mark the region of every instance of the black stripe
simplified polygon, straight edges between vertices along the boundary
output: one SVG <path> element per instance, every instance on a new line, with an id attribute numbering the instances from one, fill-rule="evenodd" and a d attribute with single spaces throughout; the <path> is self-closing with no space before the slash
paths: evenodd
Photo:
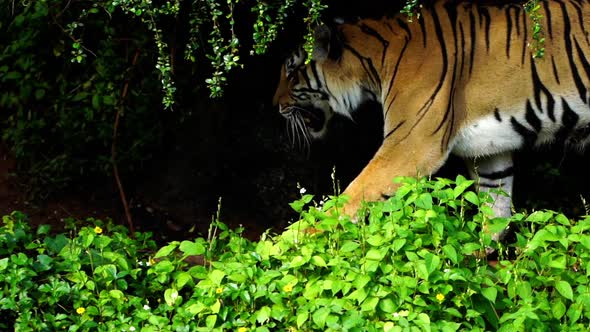
<path id="1" fill-rule="evenodd" d="M 490 26 L 491 20 L 490 15 L 488 9 L 484 7 L 478 6 L 478 11 L 480 18 L 480 25 L 481 27 L 482 16 L 485 24 L 485 33 L 486 47 L 486 51 L 489 52 L 490 44 Z"/>
<path id="2" fill-rule="evenodd" d="M 343 47 L 349 51 L 359 59 L 365 71 L 371 74 L 371 78 L 378 87 L 378 90 L 381 90 L 381 81 L 378 73 L 372 62 L 371 58 L 367 57 L 363 57 L 358 51 L 347 44 L 346 43 Z"/>
<path id="3" fill-rule="evenodd" d="M 314 79 L 317 84 L 317 88 L 319 89 L 322 88 L 322 83 L 319 77 L 317 70 L 317 64 L 315 61 L 311 61 L 309 64 L 312 70 L 312 74 L 314 75 Z"/>
<path id="4" fill-rule="evenodd" d="M 386 139 L 402 126 L 406 121 L 404 120 L 402 121 L 398 124 L 389 132 L 384 136 L 384 140 Z"/>
<path id="5" fill-rule="evenodd" d="M 402 19 L 398 18 L 396 20 L 400 28 L 401 28 L 407 33 L 408 37 L 412 38 L 411 37 L 411 31 L 407 24 Z"/>
<path id="6" fill-rule="evenodd" d="M 424 18 L 421 14 L 418 20 L 420 27 L 422 35 L 423 43 L 423 47 L 426 48 L 427 42 L 427 36 L 425 24 Z"/>
<path id="7" fill-rule="evenodd" d="M 551 56 L 552 65 L 553 69 L 553 73 L 556 81 L 558 84 L 559 86 L 560 82 L 559 75 L 557 70 L 555 60 L 553 56 Z"/>
<path id="8" fill-rule="evenodd" d="M 543 106 L 541 96 L 542 93 L 547 100 L 547 105 L 546 105 L 548 116 L 554 123 L 556 121 L 554 111 L 555 101 L 551 93 L 545 85 L 540 80 L 534 59 L 531 59 L 531 67 L 533 86 L 535 98 L 535 103 L 539 111 L 543 112 Z"/>
<path id="9" fill-rule="evenodd" d="M 510 58 L 511 37 L 512 31 L 512 22 L 509 7 L 505 9 L 506 20 L 507 24 L 506 47 L 506 58 Z"/>
<path id="10" fill-rule="evenodd" d="M 300 71 L 305 81 L 308 88 L 312 89 L 311 82 L 306 69 L 308 68 L 303 68 Z"/>
<path id="11" fill-rule="evenodd" d="M 579 120 L 579 115 L 575 112 L 572 109 L 564 98 L 562 98 L 562 104 L 563 112 L 561 121 L 562 125 L 558 131 L 555 136 L 558 143 L 565 143 L 568 137 L 572 132 Z"/>
<path id="12" fill-rule="evenodd" d="M 334 96 L 330 89 L 328 85 L 328 83 L 326 80 L 324 83 L 325 89 L 328 94 L 332 96 Z M 322 65 L 321 69 L 323 74 L 323 77 L 326 77 L 325 70 L 325 69 Z"/>
<path id="13" fill-rule="evenodd" d="M 519 6 L 515 6 L 517 7 L 511 7 L 511 9 L 514 9 L 515 24 L 516 28 L 516 32 L 517 36 L 520 36 L 521 32 L 520 31 L 520 13 L 521 11 Z M 523 21 L 526 22 L 526 20 Z M 510 8 L 509 11 L 510 13 Z M 525 24 L 526 26 L 526 23 Z M 526 38 L 525 39 L 526 41 Z"/>
<path id="14" fill-rule="evenodd" d="M 503 170 L 491 172 L 492 173 L 484 173 L 478 172 L 478 177 L 483 178 L 490 180 L 498 180 L 506 178 L 514 175 L 514 169 L 511 165 L 509 167 Z"/>
<path id="15" fill-rule="evenodd" d="M 529 146 L 533 146 L 535 143 L 537 139 L 537 133 L 527 128 L 521 124 L 513 117 L 511 117 L 511 123 L 513 130 L 523 137 L 524 143 L 525 145 Z"/>
<path id="16" fill-rule="evenodd" d="M 532 107 L 529 100 L 527 100 L 525 117 L 526 121 L 530 124 L 537 133 L 541 131 L 542 125 L 541 121 L 535 112 L 535 111 Z"/>
<path id="17" fill-rule="evenodd" d="M 581 62 L 587 78 L 590 78 L 590 64 L 587 59 L 576 38 L 574 36 L 574 41 L 580 62 Z M 583 101 L 587 104 L 590 102 L 587 98 Z M 586 88 L 585 95 L 588 96 L 588 91 Z"/>
<path id="18" fill-rule="evenodd" d="M 385 101 L 391 92 L 393 85 L 399 69 L 399 67 L 409 43 L 409 39 L 405 39 L 405 43 L 402 48 L 399 56 L 396 63 L 395 67 L 394 72 L 389 83 L 387 94 L 386 93 L 383 101 Z M 393 102 L 394 99 L 391 99 L 391 100 L 385 110 L 387 113 L 392 106 Z"/>
<path id="19" fill-rule="evenodd" d="M 464 68 L 465 64 L 465 39 L 463 25 L 462 23 L 459 23 L 460 36 L 461 54 L 461 63 L 460 76 L 463 77 Z"/>
<path id="20" fill-rule="evenodd" d="M 431 12 L 436 35 L 439 43 L 441 52 L 442 68 L 441 75 L 435 88 L 431 96 L 419 110 L 417 114 L 418 118 L 414 125 L 412 129 L 421 121 L 426 113 L 430 108 L 435 98 L 439 93 L 446 78 L 448 67 L 448 56 L 441 24 L 437 15 L 436 10 Z"/>
<path id="21" fill-rule="evenodd" d="M 385 112 L 383 118 L 386 119 L 390 110 L 392 109 L 394 103 L 397 96 L 397 91 L 396 94 L 390 99 L 389 106 L 387 109 L 384 109 Z M 389 97 L 387 96 L 384 98 L 386 99 Z"/>
<path id="22" fill-rule="evenodd" d="M 583 10 L 581 6 L 581 3 L 575 4 L 574 2 L 574 7 L 576 10 L 581 31 L 585 32 L 587 31 L 584 24 L 584 17 L 582 12 Z M 589 41 L 588 36 L 588 34 L 585 34 L 587 43 Z"/>
<path id="23" fill-rule="evenodd" d="M 475 54 L 475 50 L 477 43 L 477 35 L 475 25 L 475 19 L 472 9 L 469 14 L 470 30 L 471 44 L 470 57 L 470 61 L 469 74 L 473 73 L 472 72 L 474 62 Z"/>
<path id="24" fill-rule="evenodd" d="M 502 122 L 502 119 L 499 111 L 497 107 L 494 111 L 494 115 L 496 119 L 498 122 Z"/>
<path id="25" fill-rule="evenodd" d="M 545 11 L 544 13 L 546 18 L 546 26 L 548 34 L 551 40 L 552 38 L 553 40 L 552 28 L 551 11 L 549 7 L 548 6 L 549 2 L 547 1 L 543 1 L 542 3 L 544 7 Z"/>
<path id="26" fill-rule="evenodd" d="M 521 64 L 524 65 L 525 63 L 525 55 L 527 54 L 528 44 L 527 39 L 528 41 L 528 24 L 526 20 L 526 15 L 527 15 L 526 11 L 523 11 L 522 13 L 524 17 L 523 18 L 523 33 L 524 35 L 522 39 L 522 47 Z M 519 12 L 520 14 L 520 9 Z"/>
<path id="27" fill-rule="evenodd" d="M 586 102 L 587 99 L 586 96 L 587 91 L 585 86 L 581 79 L 580 75 L 576 67 L 573 57 L 573 49 L 570 37 L 571 33 L 571 27 L 567 11 L 566 12 L 565 3 L 559 2 L 560 7 L 561 7 L 564 20 L 564 27 L 563 36 L 565 43 L 566 53 L 568 57 L 570 68 L 573 76 L 574 82 L 580 95 L 580 99 Z"/>
<path id="28" fill-rule="evenodd" d="M 365 24 L 363 24 L 359 27 L 361 27 L 361 31 L 375 38 L 381 43 L 383 48 L 381 60 L 381 65 L 383 66 L 385 59 L 386 54 L 389 44 L 389 42 L 380 34 L 377 31 Z"/>

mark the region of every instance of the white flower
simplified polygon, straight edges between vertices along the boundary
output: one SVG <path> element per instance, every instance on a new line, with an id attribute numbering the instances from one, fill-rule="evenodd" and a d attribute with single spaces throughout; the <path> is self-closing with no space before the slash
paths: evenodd
<path id="1" fill-rule="evenodd" d="M 135 327 L 131 326 L 129 329 L 129 331 L 135 331 L 136 330 Z"/>
<path id="2" fill-rule="evenodd" d="M 450 269 L 444 269 L 444 273 L 449 273 L 450 271 Z"/>
<path id="3" fill-rule="evenodd" d="M 301 187 L 300 190 L 300 194 L 305 194 L 306 193 L 306 189 L 303 187 Z"/>
<path id="4" fill-rule="evenodd" d="M 394 312 L 393 315 L 393 317 L 398 318 L 399 317 L 399 313 L 398 312 Z"/>
<path id="5" fill-rule="evenodd" d="M 146 305 L 143 306 L 143 309 L 146 310 L 150 310 L 150 306 L 146 304 Z"/>

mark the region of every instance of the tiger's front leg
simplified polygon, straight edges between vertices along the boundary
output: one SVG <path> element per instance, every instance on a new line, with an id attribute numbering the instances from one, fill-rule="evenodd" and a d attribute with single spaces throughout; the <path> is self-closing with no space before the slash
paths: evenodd
<path id="1" fill-rule="evenodd" d="M 392 182 L 394 178 L 400 176 L 406 176 L 429 175 L 437 171 L 444 163 L 448 156 L 448 152 L 441 149 L 441 142 L 435 138 L 408 137 L 404 142 L 388 141 L 386 139 L 373 158 L 358 176 L 350 184 L 343 193 L 350 197 L 349 202 L 343 208 L 343 213 L 354 218 L 363 201 L 369 202 L 381 200 L 393 194 L 399 185 Z"/>

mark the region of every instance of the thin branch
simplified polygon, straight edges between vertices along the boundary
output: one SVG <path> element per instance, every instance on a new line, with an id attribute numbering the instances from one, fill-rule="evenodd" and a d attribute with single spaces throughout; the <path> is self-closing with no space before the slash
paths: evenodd
<path id="1" fill-rule="evenodd" d="M 113 169 L 113 173 L 115 178 L 126 217 L 129 229 L 132 236 L 134 236 L 135 230 L 127 199 L 125 193 L 120 177 L 116 160 L 117 152 L 116 148 L 118 129 L 121 113 L 123 106 L 124 101 L 127 97 L 129 84 L 129 80 L 126 80 L 125 84 L 124 84 L 116 114 L 113 128 L 113 132 L 111 150 L 111 161 Z M 132 68 L 136 64 L 140 53 L 140 49 L 137 49 L 133 58 L 131 66 Z"/>

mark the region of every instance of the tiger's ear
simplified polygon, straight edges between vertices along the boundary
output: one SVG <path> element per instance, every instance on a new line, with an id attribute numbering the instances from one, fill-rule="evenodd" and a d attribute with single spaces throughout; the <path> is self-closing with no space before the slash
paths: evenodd
<path id="1" fill-rule="evenodd" d="M 313 59 L 319 62 L 325 61 L 326 59 L 330 59 L 335 61 L 339 60 L 342 54 L 343 46 L 339 36 L 338 32 L 334 29 L 323 24 L 316 27 L 314 32 L 315 44 L 314 43 Z"/>

